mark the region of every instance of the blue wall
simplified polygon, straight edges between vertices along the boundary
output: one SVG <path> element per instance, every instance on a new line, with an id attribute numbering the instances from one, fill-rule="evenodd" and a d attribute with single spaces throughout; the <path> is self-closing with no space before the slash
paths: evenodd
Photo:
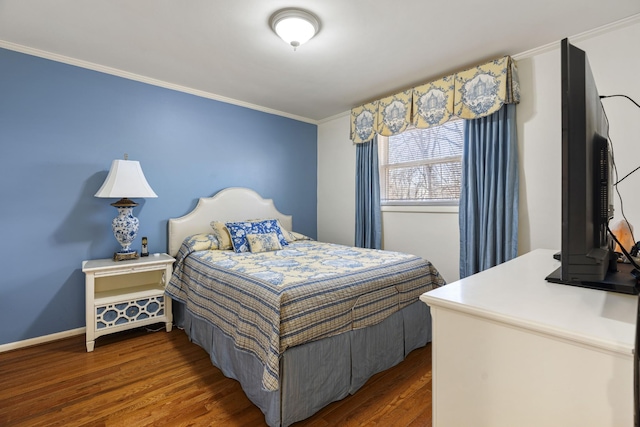
<path id="1" fill-rule="evenodd" d="M 147 180 L 158 195 L 156 199 L 135 200 L 141 204 L 133 210 L 140 221 L 140 231 L 132 247 L 139 250 L 141 236 L 148 236 L 150 253 L 167 250 L 167 219 L 184 215 L 196 206 L 198 197 L 209 196 L 229 186 L 251 187 L 264 197 L 273 199 L 280 211 L 294 216 L 294 230 L 316 238 L 317 126 L 306 123 L 6 50 L 0 49 L 0 249 L 3 268 L 0 277 L 0 345 L 85 326 L 83 259 L 109 258 L 119 246 L 112 233 L 110 224 L 117 211 L 109 205 L 113 200 L 93 197 L 104 180 L 112 161 L 128 153 L 129 159 L 140 161 Z"/>

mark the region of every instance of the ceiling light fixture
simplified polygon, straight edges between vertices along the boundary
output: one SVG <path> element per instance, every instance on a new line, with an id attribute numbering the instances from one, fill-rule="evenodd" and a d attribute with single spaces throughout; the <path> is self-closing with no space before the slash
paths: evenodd
<path id="1" fill-rule="evenodd" d="M 273 14 L 270 19 L 271 27 L 275 33 L 287 43 L 291 45 L 295 51 L 297 47 L 303 44 L 312 38 L 318 33 L 320 26 L 319 21 L 315 16 L 308 12 L 299 9 L 289 8 L 280 10 Z"/>

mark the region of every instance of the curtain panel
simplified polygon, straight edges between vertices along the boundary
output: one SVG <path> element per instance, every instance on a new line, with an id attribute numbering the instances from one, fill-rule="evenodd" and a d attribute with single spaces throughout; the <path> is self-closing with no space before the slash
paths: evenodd
<path id="1" fill-rule="evenodd" d="M 351 123 L 350 138 L 356 144 L 370 141 L 375 134 L 390 136 L 403 132 L 411 124 L 419 128 L 426 128 L 444 123 L 453 118 L 475 119 L 493 114 L 506 104 L 518 103 L 520 99 L 520 92 L 515 61 L 510 56 L 506 56 L 444 78 L 418 86 L 391 96 L 362 105 L 351 110 Z"/>
<path id="2" fill-rule="evenodd" d="M 518 246 L 518 221 L 519 189 L 518 157 L 516 127 L 516 106 L 508 103 L 492 115 L 465 122 L 465 139 L 464 143 L 462 180 L 459 210 L 460 240 L 460 279 L 502 263 L 516 257 Z"/>
<path id="3" fill-rule="evenodd" d="M 356 146 L 356 215 L 355 246 L 364 248 L 381 249 L 382 241 L 382 224 L 380 202 L 380 194 L 377 138 L 375 137 L 369 141 Z"/>

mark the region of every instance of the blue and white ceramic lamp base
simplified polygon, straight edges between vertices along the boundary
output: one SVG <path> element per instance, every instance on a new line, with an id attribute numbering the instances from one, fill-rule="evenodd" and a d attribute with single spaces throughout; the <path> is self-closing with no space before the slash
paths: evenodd
<path id="1" fill-rule="evenodd" d="M 138 252 L 132 249 L 131 246 L 137 234 L 139 227 L 139 220 L 133 214 L 133 207 L 138 205 L 129 199 L 123 199 L 113 204 L 118 210 L 118 215 L 113 219 L 112 224 L 113 234 L 122 247 L 122 249 L 114 254 L 114 260 L 118 261 L 138 258 Z"/>

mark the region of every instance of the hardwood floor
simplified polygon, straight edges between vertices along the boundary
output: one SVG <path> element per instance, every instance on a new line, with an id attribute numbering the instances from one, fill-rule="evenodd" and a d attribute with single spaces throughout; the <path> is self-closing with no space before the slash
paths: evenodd
<path id="1" fill-rule="evenodd" d="M 139 329 L 98 338 L 94 352 L 87 354 L 83 335 L 27 348 L 0 353 L 0 426 L 251 426 L 266 426 L 262 412 L 248 400 L 237 382 L 224 376 L 211 363 L 205 351 L 190 342 L 182 330 L 152 332 Z M 310 418 L 293 426 L 431 426 L 431 344 L 412 352 L 404 362 L 371 378 L 356 394 L 328 406 Z"/>

